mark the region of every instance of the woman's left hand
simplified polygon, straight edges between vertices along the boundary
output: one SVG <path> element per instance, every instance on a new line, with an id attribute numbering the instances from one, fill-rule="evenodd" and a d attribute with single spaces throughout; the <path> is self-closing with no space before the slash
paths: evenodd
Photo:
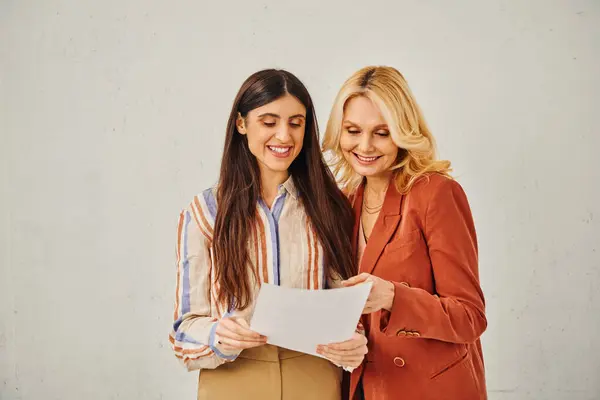
<path id="1" fill-rule="evenodd" d="M 344 287 L 352 286 L 368 281 L 372 282 L 372 287 L 363 311 L 363 314 L 369 314 L 383 309 L 391 311 L 395 293 L 395 287 L 393 283 L 367 273 L 363 273 L 341 282 Z"/>
<path id="2" fill-rule="evenodd" d="M 326 345 L 320 345 L 317 349 L 317 353 L 325 357 L 337 365 L 344 367 L 356 368 L 361 365 L 368 351 L 367 346 L 367 338 L 363 335 L 357 332 L 355 332 L 351 339 L 343 342 Z"/>

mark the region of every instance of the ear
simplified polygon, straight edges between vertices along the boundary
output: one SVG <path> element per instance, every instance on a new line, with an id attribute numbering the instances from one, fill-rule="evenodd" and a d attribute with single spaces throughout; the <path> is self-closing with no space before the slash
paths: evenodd
<path id="1" fill-rule="evenodd" d="M 236 121 L 236 125 L 237 129 L 240 134 L 244 135 L 247 133 L 246 128 L 245 120 L 244 119 L 241 115 L 239 112 Z"/>

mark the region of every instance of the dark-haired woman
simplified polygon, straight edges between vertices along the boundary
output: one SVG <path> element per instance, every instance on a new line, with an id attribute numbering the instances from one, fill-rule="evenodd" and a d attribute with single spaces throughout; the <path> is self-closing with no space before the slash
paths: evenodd
<path id="1" fill-rule="evenodd" d="M 355 274 L 351 253 L 352 209 L 323 160 L 319 144 L 317 123 L 310 95 L 302 83 L 291 73 L 281 70 L 264 70 L 251 75 L 239 90 L 229 118 L 218 185 L 199 194 L 180 215 L 178 230 L 177 290 L 173 329 L 170 338 L 176 355 L 190 371 L 200 369 L 198 399 L 341 399 L 341 369 L 337 366 L 356 367 L 362 363 L 366 349 L 366 338 L 358 333 L 328 354 L 329 360 L 268 345 L 265 338 L 248 328 L 255 298 L 262 283 L 315 290 L 333 286 Z"/>

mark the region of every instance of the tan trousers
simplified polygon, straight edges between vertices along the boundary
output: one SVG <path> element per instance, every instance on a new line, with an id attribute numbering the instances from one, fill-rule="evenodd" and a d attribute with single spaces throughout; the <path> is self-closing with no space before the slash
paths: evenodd
<path id="1" fill-rule="evenodd" d="M 341 385 L 342 373 L 341 369 L 324 359 L 269 345 L 243 351 L 235 361 L 220 366 L 213 370 L 200 370 L 197 400 L 235 400 L 239 399 L 256 400 L 341 400 Z"/>

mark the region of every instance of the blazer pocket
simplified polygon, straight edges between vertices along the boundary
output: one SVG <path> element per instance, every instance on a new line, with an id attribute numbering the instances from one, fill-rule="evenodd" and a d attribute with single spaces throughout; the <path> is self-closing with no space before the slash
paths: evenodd
<path id="1" fill-rule="evenodd" d="M 448 372 L 457 367 L 463 363 L 467 361 L 470 354 L 468 350 L 466 348 L 464 354 L 462 354 L 456 359 L 451 362 L 438 371 L 431 375 L 431 379 L 434 379 Z"/>
<path id="2" fill-rule="evenodd" d="M 419 243 L 422 237 L 420 228 L 415 230 L 411 231 L 406 234 L 402 235 L 397 239 L 392 241 L 387 244 L 384 250 L 385 253 L 392 253 L 412 247 Z"/>

